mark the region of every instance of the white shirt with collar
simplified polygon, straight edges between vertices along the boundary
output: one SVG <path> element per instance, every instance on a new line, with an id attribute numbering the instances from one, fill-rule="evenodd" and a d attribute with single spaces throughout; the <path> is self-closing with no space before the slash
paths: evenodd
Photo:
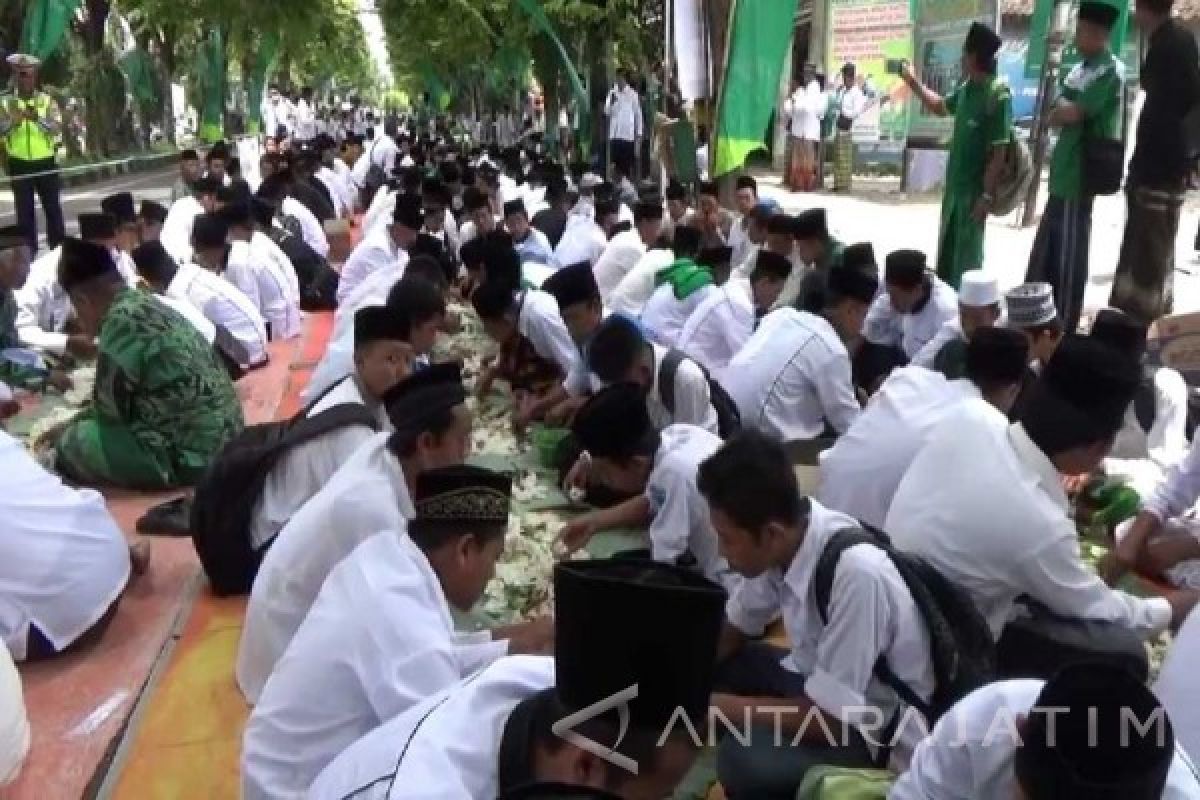
<path id="1" fill-rule="evenodd" d="M 278 276 L 282 277 L 287 288 L 287 297 L 298 309 L 300 300 L 299 280 L 294 265 L 291 260 L 283 251 L 267 234 L 256 230 L 252 235 L 250 242 L 251 249 L 257 258 L 264 260 Z"/>
<path id="2" fill-rule="evenodd" d="M 286 522 L 264 557 L 251 591 L 234 674 L 245 698 L 255 704 L 267 680 L 318 595 L 319 590 L 333 568 L 360 543 L 380 531 L 406 532 L 408 520 L 415 516 L 401 464 L 386 446 L 391 433 L 383 432 L 372 436 L 336 471 L 327 483 Z"/>
<path id="3" fill-rule="evenodd" d="M 377 190 L 363 216 L 363 224 L 362 229 L 364 237 L 380 228 L 392 224 L 398 192 L 385 184 Z"/>
<path id="4" fill-rule="evenodd" d="M 306 100 L 302 98 L 296 102 L 294 108 L 295 130 L 295 137 L 302 141 L 308 141 L 313 139 L 317 136 L 316 116 L 311 104 Z"/>
<path id="5" fill-rule="evenodd" d="M 267 683 L 245 729 L 242 763 L 243 798 L 299 797 L 326 766 L 346 748 L 377 727 L 459 681 L 507 652 L 506 641 L 488 642 L 485 651 L 478 646 L 461 648 L 449 605 L 439 579 L 424 553 L 405 533 L 386 529 L 365 540 L 334 568 Z"/>
<path id="6" fill-rule="evenodd" d="M 707 295 L 686 320 L 679 335 L 676 346 L 693 358 L 713 375 L 723 370 L 751 336 L 754 328 L 755 316 L 752 300 L 741 281 L 731 278 L 728 282 Z"/>
<path id="7" fill-rule="evenodd" d="M 373 272 L 382 268 L 395 265 L 402 260 L 407 261 L 407 254 L 397 245 L 392 236 L 390 226 L 379 226 L 368 233 L 365 237 L 354 249 L 341 269 L 337 298 L 339 305 Z"/>
<path id="8" fill-rule="evenodd" d="M 787 570 L 773 569 L 744 582 L 730 594 L 726 615 L 731 624 L 748 636 L 758 636 L 780 614 L 792 648 L 781 664 L 784 668 L 806 677 L 805 695 L 823 711 L 847 723 L 879 722 L 864 717 L 864 707 L 881 709 L 884 719 L 890 719 L 901 703 L 896 693 L 876 678 L 873 670 L 880 657 L 919 696 L 928 701 L 935 687 L 929 635 L 917 605 L 889 556 L 877 547 L 864 543 L 845 549 L 838 561 L 830 591 L 827 624 L 822 621 L 814 592 L 815 566 L 834 533 L 860 527 L 854 519 L 811 500 L 808 522 L 801 544 Z M 923 733 L 916 724 L 906 725 L 891 757 L 902 766 Z"/>
<path id="9" fill-rule="evenodd" d="M 355 371 L 354 360 L 354 319 L 357 311 L 364 307 L 385 305 L 387 298 L 395 284 L 402 279 L 408 259 L 407 253 L 401 250 L 401 259 L 395 264 L 380 268 L 367 277 L 338 307 L 335 313 L 334 324 L 325 351 L 301 395 L 302 403 L 312 403 L 326 390 L 342 379 Z"/>
<path id="10" fill-rule="evenodd" d="M 655 279 L 658 272 L 672 264 L 676 258 L 671 250 L 655 248 L 645 252 L 630 271 L 626 273 L 608 297 L 606 304 L 611 311 L 623 313 L 635 317 L 639 316 L 646 303 L 655 290 Z"/>
<path id="11" fill-rule="evenodd" d="M 717 435 L 693 425 L 672 424 L 660 432 L 660 445 L 655 454 L 645 492 L 652 515 L 649 531 L 652 559 L 663 563 L 688 566 L 680 560 L 686 557 L 698 572 L 732 592 L 742 579 L 729 568 L 727 561 L 719 555 L 717 535 L 709 517 L 707 502 L 697 487 L 696 478 L 700 463 L 712 456 L 723 444 Z"/>
<path id="12" fill-rule="evenodd" d="M 573 214 L 568 216 L 567 224 L 554 252 L 555 261 L 561 265 L 569 265 L 585 261 L 595 266 L 605 251 L 609 242 L 602 228 L 586 216 Z M 463 241 L 468 240 L 464 233 Z"/>
<path id="13" fill-rule="evenodd" d="M 516 302 L 521 305 L 516 327 L 519 333 L 527 339 L 540 357 L 559 366 L 564 377 L 574 371 L 581 355 L 569 334 L 560 314 L 556 300 L 552 295 L 537 289 L 528 289 L 518 293 Z"/>
<path id="14" fill-rule="evenodd" d="M 663 360 L 667 353 L 667 349 L 657 344 L 651 344 L 653 355 L 653 375 L 651 387 L 646 399 L 648 417 L 656 429 L 662 430 L 672 425 L 684 424 L 699 427 L 713 434 L 718 434 L 718 418 L 710 397 L 708 380 L 700 366 L 690 359 L 681 360 L 674 377 L 674 412 L 668 410 L 662 398 L 661 376 Z"/>
<path id="15" fill-rule="evenodd" d="M 719 379 L 738 407 L 743 425 L 760 429 L 786 441 L 808 440 L 823 435 L 827 424 L 840 433 L 847 431 L 861 412 L 852 384 L 850 359 L 846 348 L 830 324 L 822 317 L 787 307 L 767 314 L 741 350 L 733 357 Z"/>
<path id="16" fill-rule="evenodd" d="M 609 119 L 608 130 L 609 138 L 627 141 L 633 141 L 643 135 L 643 116 L 638 94 L 632 87 L 627 85 L 624 89 L 614 87 L 606 98 L 604 110 Z"/>
<path id="17" fill-rule="evenodd" d="M 347 207 L 352 214 L 357 208 L 358 202 L 358 188 L 354 180 L 351 166 L 344 161 L 342 157 L 338 156 L 334 160 L 332 168 L 336 178 L 341 187 L 342 196 L 348 203 Z"/>
<path id="18" fill-rule="evenodd" d="M 784 115 L 790 119 L 789 133 L 794 137 L 810 141 L 819 141 L 821 137 L 821 124 L 826 108 L 825 96 L 816 80 L 812 80 L 805 86 L 797 88 L 784 104 Z"/>
<path id="19" fill-rule="evenodd" d="M 16 307 L 15 327 L 20 343 L 24 346 L 61 357 L 66 351 L 68 335 L 63 332 L 74 311 L 69 298 L 59 283 L 57 273 L 61 250 L 60 246 L 48 251 L 32 262 L 25 284 L 19 289 L 13 291 L 13 297 Z"/>
<path id="20" fill-rule="evenodd" d="M 841 114 L 853 120 L 858 118 L 869 106 L 870 100 L 857 84 L 841 92 L 840 110 Z"/>
<path id="21" fill-rule="evenodd" d="M 908 769 L 890 789 L 887 800 L 1009 800 L 1021 796 L 1014 768 L 1017 740 L 1010 733 L 1020 716 L 1027 714 L 1035 704 L 1045 684 L 1042 680 L 1024 679 L 997 682 L 981 688 L 964 698 L 940 719 L 928 737 L 918 745 Z M 1200 786 L 1189 760 L 1177 743 L 1176 754 L 1168 772 L 1161 800 L 1193 800 L 1200 796 Z"/>
<path id="22" fill-rule="evenodd" d="M 1173 639 L 1153 688 L 1155 694 L 1160 700 L 1171 720 L 1177 743 L 1193 761 L 1200 757 L 1200 681 L 1197 681 L 1196 666 L 1200 661 L 1200 614 L 1190 613 Z"/>
<path id="23" fill-rule="evenodd" d="M 231 243 L 223 277 L 240 290 L 252 301 L 270 327 L 271 340 L 285 340 L 298 336 L 301 331 L 301 317 L 298 304 L 293 303 L 285 277 L 277 273 L 269 261 L 262 259 L 246 241 L 235 241 Z"/>
<path id="24" fill-rule="evenodd" d="M 318 777 L 308 791 L 308 800 L 492 800 L 498 796 L 498 759 L 504 728 L 514 708 L 522 701 L 556 684 L 553 657 L 520 655 L 501 658 L 455 686 L 429 698 L 380 726 L 344 751 Z"/>
<path id="25" fill-rule="evenodd" d="M 742 263 L 749 253 L 753 245 L 748 236 L 748 219 L 743 215 L 739 214 L 735 218 L 730 230 L 727 244 L 731 249 L 731 263 L 736 265 Z"/>
<path id="26" fill-rule="evenodd" d="M 328 483 L 333 475 L 364 444 L 376 434 L 369 427 L 354 425 L 335 430 L 292 449 L 277 462 L 266 478 L 260 498 L 255 509 L 250 532 L 251 543 L 256 550 L 269 543 L 306 502 Z M 308 410 L 306 416 L 310 418 L 337 406 L 351 404 L 364 406 L 373 412 L 378 430 L 386 432 L 393 429 L 382 403 L 374 399 L 368 400 L 356 373 L 342 379 Z"/>
<path id="27" fill-rule="evenodd" d="M 169 209 L 160 232 L 160 243 L 177 262 L 184 263 L 192 258 L 191 236 L 195 219 L 206 211 L 196 198 L 190 195 L 185 195 L 174 202 Z"/>
<path id="28" fill-rule="evenodd" d="M 334 170 L 330 167 L 323 166 L 318 169 L 315 176 L 327 189 L 333 202 L 335 216 L 341 218 L 347 217 L 353 210 L 352 200 L 345 186 Z"/>
<path id="29" fill-rule="evenodd" d="M 245 352 L 249 363 L 242 366 L 255 366 L 266 362 L 268 358 L 268 340 L 264 321 L 257 307 L 246 295 L 229 282 L 192 262 L 180 266 L 164 294 L 180 300 L 186 300 L 203 313 L 215 325 L 226 330 Z"/>
<path id="30" fill-rule="evenodd" d="M 1162 522 L 1181 516 L 1200 500 L 1200 437 L 1196 437 L 1184 458 L 1168 468 L 1164 479 L 1143 502 L 1143 510 L 1153 514 Z"/>
<path id="31" fill-rule="evenodd" d="M 668 282 L 657 287 L 645 304 L 641 316 L 641 321 L 646 333 L 653 341 L 666 347 L 676 347 L 683 328 L 691 314 L 710 297 L 720 293 L 719 287 L 711 284 L 694 291 L 685 298 L 681 300 L 676 297 L 674 287 Z"/>
<path id="32" fill-rule="evenodd" d="M 25 659 L 30 626 L 34 625 L 56 649 L 64 649 L 96 623 L 124 590 L 130 575 L 129 549 L 124 536 L 107 509 L 104 498 L 95 490 L 71 488 L 35 461 L 21 442 L 0 430 L 0 474 L 5 475 L 0 498 L 0 518 L 4 518 L 4 536 L 0 538 L 0 638 L 17 661 Z"/>
<path id="33" fill-rule="evenodd" d="M 887 291 L 882 288 L 869 309 L 863 328 L 863 335 L 869 341 L 880 345 L 899 346 L 911 360 L 926 344 L 935 337 L 945 323 L 959 317 L 957 294 L 953 288 L 935 276 L 930 275 L 931 293 L 923 307 L 914 313 L 900 313 L 893 306 Z"/>
<path id="34" fill-rule="evenodd" d="M 820 483 L 816 496 L 826 507 L 838 510 L 877 528 L 883 528 L 896 489 L 916 454 L 950 411 L 967 398 L 980 398 L 979 390 L 968 380 L 948 380 L 941 374 L 921 367 L 909 366 L 892 372 L 856 420 L 831 448 L 820 455 Z M 996 419 L 1002 423 L 1005 417 L 996 409 Z"/>
<path id="35" fill-rule="evenodd" d="M 160 293 L 155 295 L 160 302 L 185 318 L 202 336 L 209 345 L 214 344 L 216 337 L 216 325 L 189 301 Z"/>
<path id="36" fill-rule="evenodd" d="M 636 229 L 617 233 L 607 244 L 594 264 L 593 271 L 602 301 L 606 302 L 625 276 L 635 267 L 645 254 L 647 249 Z M 564 266 L 569 266 L 571 262 L 560 262 Z"/>
<path id="37" fill-rule="evenodd" d="M 1139 598 L 1110 588 L 1081 560 L 1078 536 L 1060 476 L 1049 458 L 1034 444 L 1022 426 L 997 419 L 993 408 L 981 400 L 966 400 L 945 419 L 913 461 L 897 489 L 884 526 L 896 547 L 924 558 L 945 577 L 970 594 L 997 639 L 1012 616 L 1018 596 L 1027 595 L 1059 616 L 1111 622 L 1147 636 L 1161 631 L 1170 623 L 1172 609 L 1165 598 Z"/>
<path id="38" fill-rule="evenodd" d="M 330 247 L 322 225 L 316 216 L 306 207 L 292 196 L 286 196 L 283 201 L 280 210 L 282 214 L 295 218 L 300 225 L 302 237 L 307 244 L 323 258 L 327 257 Z"/>
<path id="39" fill-rule="evenodd" d="M 1188 449 L 1186 434 L 1187 410 L 1189 390 L 1181 375 L 1174 369 L 1163 367 L 1153 370 L 1152 378 L 1138 392 L 1146 391 L 1154 402 L 1146 404 L 1148 412 L 1152 412 L 1152 423 L 1147 431 L 1137 413 L 1138 401 L 1130 404 L 1104 466 L 1106 475 L 1125 479 L 1142 497 L 1150 496 L 1162 480 L 1168 469 L 1184 458 Z"/>

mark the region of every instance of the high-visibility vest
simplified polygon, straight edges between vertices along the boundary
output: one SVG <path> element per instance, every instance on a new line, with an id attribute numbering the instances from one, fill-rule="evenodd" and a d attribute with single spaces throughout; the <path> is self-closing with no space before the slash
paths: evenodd
<path id="1" fill-rule="evenodd" d="M 10 159 L 29 161 L 41 160 L 54 157 L 56 152 L 55 141 L 52 134 L 47 133 L 39 124 L 23 118 L 24 109 L 31 103 L 35 106 L 39 120 L 45 120 L 50 112 L 53 100 L 47 93 L 37 92 L 32 98 L 23 100 L 13 94 L 5 95 L 0 101 L 7 116 L 15 123 L 4 138 L 7 154 Z"/>

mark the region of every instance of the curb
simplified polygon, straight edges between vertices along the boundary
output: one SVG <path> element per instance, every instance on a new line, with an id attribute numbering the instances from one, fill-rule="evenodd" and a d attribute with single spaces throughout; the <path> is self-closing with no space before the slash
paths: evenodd
<path id="1" fill-rule="evenodd" d="M 128 174 L 149 171 L 178 162 L 178 151 L 144 156 L 136 156 L 99 164 L 65 168 L 61 180 L 63 189 L 83 186 Z M 11 177 L 0 177 L 0 190 L 11 190 Z"/>

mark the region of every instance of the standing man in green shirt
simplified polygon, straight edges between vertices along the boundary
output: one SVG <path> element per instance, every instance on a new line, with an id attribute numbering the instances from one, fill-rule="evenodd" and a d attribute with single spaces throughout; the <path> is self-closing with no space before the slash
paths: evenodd
<path id="1" fill-rule="evenodd" d="M 1087 279 L 1093 196 L 1085 193 L 1083 182 L 1084 147 L 1087 139 L 1113 139 L 1117 134 L 1122 88 L 1121 67 L 1108 46 L 1111 30 L 1119 15 L 1119 9 L 1102 0 L 1086 0 L 1079 5 L 1075 43 L 1082 60 L 1062 75 L 1059 96 L 1050 113 L 1049 122 L 1061 130 L 1050 164 L 1049 195 L 1032 249 L 1025 282 L 1049 282 L 1054 290 L 1055 302 L 1066 331 L 1075 331 L 1079 323 Z"/>
<path id="2" fill-rule="evenodd" d="M 939 116 L 954 115 L 954 124 L 948 159 L 941 213 L 937 267 L 938 276 L 957 290 L 963 272 L 983 266 L 983 242 L 987 217 L 991 210 L 994 192 L 1003 173 L 1006 150 L 1012 135 L 1011 90 L 997 76 L 997 53 L 1001 44 L 1001 38 L 986 25 L 976 22 L 970 28 L 963 45 L 962 65 L 963 81 L 944 97 L 921 83 L 906 63 L 900 75 L 928 112 Z"/>

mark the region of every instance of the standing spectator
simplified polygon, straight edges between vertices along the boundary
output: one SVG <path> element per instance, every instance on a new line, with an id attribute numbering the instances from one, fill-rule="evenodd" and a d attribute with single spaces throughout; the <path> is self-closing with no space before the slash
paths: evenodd
<path id="1" fill-rule="evenodd" d="M 294 138 L 303 143 L 311 142 L 317 135 L 317 116 L 313 101 L 314 90 L 310 87 L 304 87 L 294 109 L 295 129 Z"/>
<path id="2" fill-rule="evenodd" d="M 994 194 L 1004 169 L 1005 156 L 1011 137 L 1011 92 L 1007 84 L 997 77 L 997 53 L 1002 42 L 994 31 L 981 23 L 973 23 L 964 41 L 962 61 L 964 80 L 946 96 L 940 95 L 917 80 L 909 65 L 904 65 L 901 76 L 929 113 L 939 116 L 955 115 L 942 204 L 937 265 L 938 276 L 957 290 L 963 272 L 983 266 L 983 243 L 986 221 L 994 200 Z"/>
<path id="3" fill-rule="evenodd" d="M 52 96 L 37 89 L 40 60 L 30 55 L 12 54 L 6 60 L 14 72 L 15 92 L 0 96 L 0 136 L 7 155 L 9 173 L 16 205 L 17 224 L 26 231 L 32 253 L 38 249 L 37 222 L 34 193 L 40 198 L 46 222 L 48 246 L 52 249 L 60 244 L 65 235 L 60 199 L 60 175 L 55 160 L 57 141 L 62 125 L 61 111 Z"/>
<path id="4" fill-rule="evenodd" d="M 635 166 L 637 149 L 644 132 L 642 113 L 638 94 L 629 84 L 625 71 L 619 71 L 616 84 L 609 93 L 605 103 L 605 111 L 609 123 L 608 132 L 611 164 L 619 166 L 625 175 L 636 175 Z"/>
<path id="5" fill-rule="evenodd" d="M 1182 121 L 1200 99 L 1200 54 L 1191 32 L 1171 18 L 1172 0 L 1138 0 L 1135 6 L 1136 21 L 1148 45 L 1139 80 L 1146 95 L 1137 128 L 1137 138 L 1126 181 L 1127 219 L 1110 304 L 1148 323 L 1172 310 L 1175 239 L 1188 176 L 1192 166 L 1187 153 L 1193 143 L 1184 141 Z"/>
<path id="6" fill-rule="evenodd" d="M 1087 279 L 1093 196 L 1086 193 L 1084 177 L 1086 141 L 1115 139 L 1119 119 L 1122 82 L 1120 64 L 1108 48 L 1109 35 L 1119 13 L 1115 6 L 1096 0 L 1085 0 L 1079 7 L 1074 44 L 1083 59 L 1063 75 L 1059 96 L 1050 113 L 1050 123 L 1061 129 L 1050 166 L 1049 195 L 1031 254 L 1025 282 L 1047 281 L 1054 287 L 1055 302 L 1066 330 L 1073 333 L 1078 327 Z"/>
<path id="7" fill-rule="evenodd" d="M 815 66 L 808 62 L 803 69 L 802 78 L 784 105 L 783 113 L 789 121 L 789 150 L 785 184 L 794 191 L 811 191 L 816 186 L 816 163 L 821 134 L 821 123 L 825 113 L 826 99 L 815 76 Z"/>
<path id="8" fill-rule="evenodd" d="M 842 69 L 841 77 L 842 83 L 835 96 L 836 107 L 838 111 L 836 122 L 834 161 L 834 191 L 847 191 L 851 189 L 854 164 L 854 147 L 852 133 L 854 121 L 867 109 L 869 102 L 856 80 L 856 69 L 854 64 L 848 63 Z"/>

